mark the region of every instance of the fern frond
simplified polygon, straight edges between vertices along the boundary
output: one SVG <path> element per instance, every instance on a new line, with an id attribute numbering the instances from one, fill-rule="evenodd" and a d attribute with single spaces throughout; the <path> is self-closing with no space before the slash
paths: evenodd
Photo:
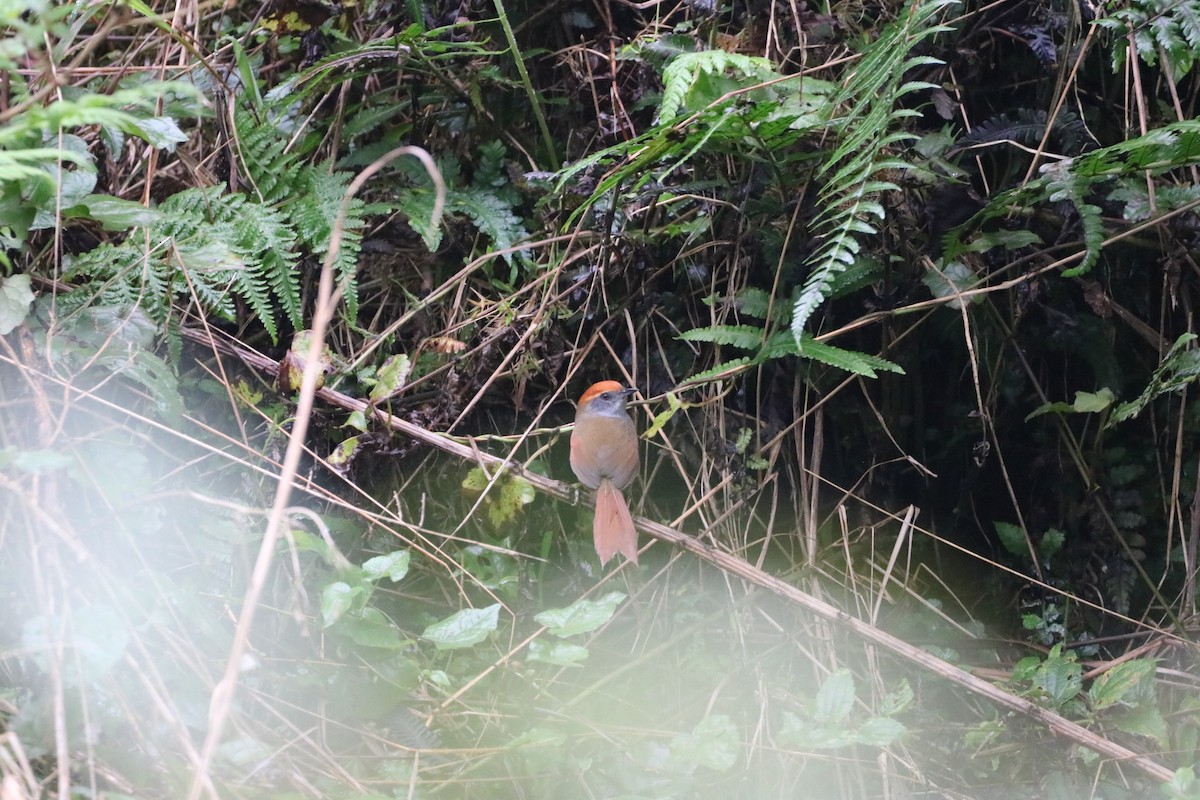
<path id="1" fill-rule="evenodd" d="M 1121 8 L 1112 10 L 1107 16 L 1096 21 L 1097 25 L 1111 30 L 1115 33 L 1112 64 L 1114 72 L 1121 71 L 1129 54 L 1130 40 L 1137 56 L 1148 65 L 1156 66 L 1161 54 L 1169 67 L 1172 80 L 1178 82 L 1191 70 L 1200 54 L 1200 0 L 1132 0 Z"/>
<path id="2" fill-rule="evenodd" d="M 900 374 L 906 374 L 899 365 L 880 357 L 836 347 L 816 340 L 806 333 L 801 338 L 799 344 L 799 355 L 855 374 L 874 379 L 880 370 Z"/>
<path id="3" fill-rule="evenodd" d="M 1053 202 L 1065 201 L 1071 203 L 1080 218 L 1086 250 L 1083 262 L 1063 272 L 1065 276 L 1076 276 L 1088 272 L 1098 260 L 1103 243 L 1104 231 L 1100 208 L 1086 200 L 1092 180 L 1072 170 L 1069 164 L 1059 164 L 1047 172 L 1047 189 L 1049 193 L 1048 199 Z"/>
<path id="4" fill-rule="evenodd" d="M 757 351 L 763 346 L 765 333 L 763 329 L 749 325 L 715 325 L 702 328 L 692 329 L 681 334 L 677 337 L 685 341 L 703 342 L 735 347 L 739 349 L 750 351 Z"/>
<path id="5" fill-rule="evenodd" d="M 973 130 L 959 138 L 958 145 L 965 146 L 1010 140 L 1035 147 L 1045 137 L 1048 115 L 1044 109 L 1018 109 L 1010 114 L 1003 113 L 987 119 L 975 126 Z M 1064 109 L 1055 119 L 1051 132 L 1061 144 L 1061 151 L 1074 152 L 1081 148 L 1087 134 L 1086 127 L 1078 116 Z"/>
<path id="6" fill-rule="evenodd" d="M 305 167 L 302 178 L 306 189 L 301 192 L 295 203 L 287 207 L 301 244 L 322 259 L 328 251 L 333 233 L 333 226 L 346 195 L 351 178 L 350 172 L 331 171 L 324 167 Z M 347 317 L 352 321 L 357 318 L 358 304 L 357 282 L 355 278 L 365 220 L 365 204 L 356 198 L 349 203 L 340 233 L 339 247 L 333 265 L 338 283 L 343 287 Z"/>
<path id="7" fill-rule="evenodd" d="M 849 202 L 838 209 L 837 216 L 822 220 L 830 229 L 824 233 L 824 241 L 811 260 L 813 269 L 793 307 L 791 330 L 798 342 L 807 320 L 831 293 L 840 273 L 853 266 L 857 260 L 861 247 L 858 237 L 876 234 L 876 228 L 866 220 L 870 218 L 882 219 L 884 215 L 883 207 L 874 200 L 869 188 L 885 185 L 878 182 L 867 181 L 857 186 L 857 196 L 848 197 Z"/>
<path id="8" fill-rule="evenodd" d="M 752 82 L 766 82 L 780 77 L 769 60 L 720 50 L 682 53 L 671 60 L 663 71 L 664 87 L 657 120 L 661 123 L 669 122 L 675 118 L 685 103 L 687 94 L 695 85 L 701 75 L 721 75 L 728 70 L 732 70 Z"/>
<path id="9" fill-rule="evenodd" d="M 507 249 L 526 234 L 520 217 L 514 214 L 511 205 L 493 193 L 474 189 L 452 192 L 447 204 L 450 210 L 463 213 L 470 219 L 476 228 L 488 238 L 493 250 Z M 504 259 L 511 263 L 513 253 L 506 253 Z"/>
<path id="10" fill-rule="evenodd" d="M 910 1 L 896 22 L 891 23 L 871 47 L 835 99 L 847 111 L 833 122 L 843 135 L 839 145 L 817 173 L 826 183 L 821 192 L 822 211 L 812 227 L 824 242 L 807 261 L 811 270 L 793 307 L 791 329 L 796 342 L 801 342 L 807 321 L 829 295 L 837 275 L 855 263 L 861 248 L 860 238 L 876 234 L 875 220 L 884 218 L 884 210 L 875 197 L 895 184 L 875 178 L 881 171 L 907 168 L 906 163 L 884 154 L 887 148 L 912 138 L 910 134 L 895 129 L 896 122 L 914 113 L 896 107 L 899 98 L 928 84 L 902 80 L 906 70 L 937 62 L 925 56 L 909 55 L 922 40 L 948 29 L 934 19 L 957 0 Z"/>
<path id="11" fill-rule="evenodd" d="M 688 381 L 697 384 L 710 382 L 714 380 L 726 378 L 743 370 L 752 365 L 753 361 L 750 357 L 746 356 L 723 362 L 711 368 L 689 376 Z"/>
<path id="12" fill-rule="evenodd" d="M 302 327 L 299 288 L 297 235 L 288 218 L 277 208 L 252 201 L 243 194 L 223 195 L 220 186 L 181 191 L 162 202 L 157 220 L 147 228 L 148 236 L 132 236 L 120 245 L 104 245 L 70 260 L 66 277 L 81 284 L 73 293 L 83 304 L 99 297 L 105 304 L 139 305 L 160 323 L 169 318 L 171 301 L 193 295 L 210 311 L 231 319 L 235 311 L 234 298 L 240 298 L 248 305 L 274 340 L 278 338 L 276 303 L 295 327 Z M 152 243 L 148 251 L 141 243 L 148 240 Z"/>
<path id="13" fill-rule="evenodd" d="M 279 203 L 287 200 L 301 181 L 301 169 L 299 156 L 287 150 L 288 142 L 275 125 L 265 121 L 260 121 L 248 112 L 239 110 L 234 113 L 235 128 L 237 136 L 234 142 L 237 149 L 239 165 L 243 168 L 259 199 L 265 203 Z"/>
<path id="14" fill-rule="evenodd" d="M 773 303 L 771 293 L 755 287 L 747 287 L 738 293 L 736 300 L 736 307 L 741 314 L 758 319 L 767 320 L 768 316 L 773 323 L 786 326 L 790 320 L 791 310 L 790 305 L 776 299 Z"/>
<path id="15" fill-rule="evenodd" d="M 1002 113 L 984 120 L 975 125 L 973 129 L 958 140 L 961 146 L 1009 140 L 1029 145 L 1035 145 L 1040 142 L 1045 133 L 1047 113 L 1044 109 L 1031 110 L 1027 109 L 1020 109 L 1012 114 Z"/>
<path id="16" fill-rule="evenodd" d="M 1142 136 L 1090 152 L 1071 161 L 1070 165 L 1072 170 L 1085 177 L 1096 177 L 1104 175 L 1121 175 L 1147 170 L 1155 172 L 1200 163 L 1200 120 L 1186 120 L 1169 124 L 1153 130 Z"/>
<path id="17" fill-rule="evenodd" d="M 1083 262 L 1063 273 L 1069 275 L 1083 274 L 1095 264 L 1102 246 L 1104 234 L 1100 209 L 1087 199 L 1101 180 L 1142 175 L 1146 172 L 1159 173 L 1200 163 L 1200 120 L 1185 120 L 1158 128 L 1138 137 L 1042 168 L 1042 176 L 1024 186 L 998 194 L 968 223 L 948 233 L 943 240 L 943 257 L 947 262 L 972 249 L 972 245 L 964 242 L 964 236 L 989 220 L 1008 215 L 1012 208 L 1028 207 L 1048 200 L 1070 202 L 1079 214 L 1087 250 Z M 1141 194 L 1113 192 L 1109 198 L 1127 200 L 1126 214 L 1131 219 L 1145 213 Z M 1190 190 L 1176 192 L 1167 187 L 1164 196 L 1184 203 Z"/>
<path id="18" fill-rule="evenodd" d="M 435 196 L 432 189 L 405 189 L 398 194 L 395 201 L 396 210 L 406 216 L 410 228 L 418 234 L 429 251 L 435 253 L 440 246 L 444 232 L 442 226 L 432 224 L 431 219 L 435 204 Z"/>
<path id="19" fill-rule="evenodd" d="M 1187 333 L 1178 337 L 1154 373 L 1150 381 L 1139 397 L 1134 400 L 1117 405 L 1105 426 L 1111 427 L 1118 423 L 1135 417 L 1157 397 L 1183 388 L 1200 378 L 1200 351 L 1191 346 L 1198 337 L 1194 334 Z"/>

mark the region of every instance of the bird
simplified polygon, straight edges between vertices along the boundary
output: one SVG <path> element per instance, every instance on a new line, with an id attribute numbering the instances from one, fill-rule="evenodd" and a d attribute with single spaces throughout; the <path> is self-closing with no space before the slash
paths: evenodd
<path id="1" fill-rule="evenodd" d="M 572 469 L 582 484 L 596 490 L 595 513 L 593 525 L 594 546 L 602 566 L 620 551 L 630 562 L 637 563 L 637 532 L 627 503 L 621 490 L 628 485 L 639 468 L 638 436 L 635 425 L 626 408 L 629 397 L 637 391 L 611 379 L 592 384 L 582 395 L 577 405 L 575 423 L 570 440 L 570 461 Z"/>

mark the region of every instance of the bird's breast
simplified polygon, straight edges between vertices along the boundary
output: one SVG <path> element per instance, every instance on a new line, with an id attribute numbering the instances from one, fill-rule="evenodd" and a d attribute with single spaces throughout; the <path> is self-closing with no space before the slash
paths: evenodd
<path id="1" fill-rule="evenodd" d="M 570 461 L 573 470 L 581 482 L 592 488 L 597 488 L 606 477 L 615 487 L 622 488 L 628 484 L 638 469 L 638 447 L 636 429 L 629 417 L 585 416 L 577 420 L 571 439 Z"/>

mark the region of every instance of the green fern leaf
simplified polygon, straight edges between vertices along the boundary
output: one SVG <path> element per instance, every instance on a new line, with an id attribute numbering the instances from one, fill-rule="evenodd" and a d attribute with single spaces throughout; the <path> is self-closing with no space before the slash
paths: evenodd
<path id="1" fill-rule="evenodd" d="M 443 237 L 442 225 L 430 224 L 435 204 L 435 196 L 432 189 L 408 189 L 399 193 L 395 203 L 397 210 L 406 216 L 409 227 L 420 236 L 429 252 L 436 252 L 440 245 Z"/>
<path id="2" fill-rule="evenodd" d="M 239 165 L 254 188 L 259 200 L 265 203 L 280 203 L 292 196 L 301 172 L 298 155 L 287 150 L 288 141 L 274 125 L 257 119 L 253 114 L 240 108 L 234 114 L 235 128 L 237 135 L 235 142 Z M 265 113 L 260 110 L 259 114 L 265 117 Z"/>
<path id="3" fill-rule="evenodd" d="M 692 375 L 688 378 L 688 382 L 699 384 L 723 378 L 727 378 L 731 375 L 741 371 L 751 365 L 753 360 L 747 356 L 726 361 L 711 368 Z"/>
<path id="4" fill-rule="evenodd" d="M 759 352 L 755 360 L 759 363 L 788 356 L 796 356 L 801 354 L 795 339 L 790 330 L 781 330 L 770 336 Z"/>
<path id="5" fill-rule="evenodd" d="M 1103 243 L 1104 235 L 1103 224 L 1099 207 L 1087 201 L 1086 197 L 1091 183 L 1090 179 L 1074 172 L 1066 162 L 1055 166 L 1047 174 L 1047 188 L 1049 192 L 1049 200 L 1053 202 L 1065 201 L 1072 204 L 1079 216 L 1084 235 L 1085 249 L 1085 257 L 1079 265 L 1063 271 L 1065 276 L 1076 276 L 1088 272 L 1098 260 Z"/>
<path id="6" fill-rule="evenodd" d="M 1200 378 L 1200 350 L 1191 347 L 1198 337 L 1194 334 L 1187 333 L 1180 336 L 1174 343 L 1156 370 L 1147 386 L 1140 396 L 1134 400 L 1116 406 L 1105 427 L 1110 427 L 1137 416 L 1157 397 L 1183 388 Z"/>
<path id="7" fill-rule="evenodd" d="M 772 322 L 786 326 L 790 318 L 791 310 L 788 304 L 777 300 L 773 302 L 771 294 L 764 290 L 753 287 L 748 287 L 737 294 L 736 301 L 736 307 L 741 314 L 758 319 L 765 320 L 769 317 Z"/>
<path id="8" fill-rule="evenodd" d="M 678 335 L 680 339 L 686 341 L 711 343 L 751 351 L 758 351 L 763 345 L 765 333 L 763 329 L 748 325 L 715 325 L 690 330 Z"/>
<path id="9" fill-rule="evenodd" d="M 836 347 L 816 340 L 806 333 L 801 338 L 799 345 L 799 355 L 855 374 L 874 379 L 880 370 L 900 374 L 905 374 L 904 370 L 898 365 L 888 360 L 867 354 Z"/>
<path id="10" fill-rule="evenodd" d="M 658 114 L 658 121 L 665 124 L 677 117 L 684 106 L 688 95 L 697 85 L 702 76 L 720 76 L 727 70 L 732 69 L 745 79 L 756 82 L 766 82 L 780 77 L 768 59 L 718 50 L 708 50 L 680 54 L 671 60 L 663 71 L 664 88 Z M 724 92 L 707 92 L 714 99 Z"/>
<path id="11" fill-rule="evenodd" d="M 837 276 L 856 261 L 861 248 L 859 237 L 874 236 L 877 227 L 868 220 L 884 218 L 884 209 L 874 196 L 894 188 L 894 184 L 875 177 L 885 169 L 907 168 L 904 162 L 885 154 L 886 149 L 914 138 L 910 134 L 893 129 L 897 121 L 913 114 L 895 106 L 902 96 L 923 86 L 921 82 L 901 80 L 906 68 L 935 62 L 926 57 L 909 55 L 921 41 L 948 28 L 933 21 L 956 0 L 910 1 L 895 22 L 886 27 L 834 100 L 848 110 L 832 122 L 842 133 L 841 141 L 817 174 L 826 181 L 821 193 L 823 210 L 813 226 L 824 241 L 807 262 L 811 270 L 793 307 L 791 329 L 796 341 L 801 343 L 807 321 L 829 296 Z"/>
<path id="12" fill-rule="evenodd" d="M 333 233 L 333 226 L 341 209 L 351 178 L 349 172 L 329 170 L 325 168 L 307 167 L 303 170 L 301 182 L 307 187 L 301 192 L 296 202 L 286 207 L 295 225 L 300 244 L 321 259 L 328 251 Z M 358 300 L 356 274 L 364 222 L 365 204 L 357 198 L 349 202 L 339 235 L 339 246 L 333 266 L 338 283 L 343 287 L 347 318 L 353 321 L 357 318 Z"/>
<path id="13" fill-rule="evenodd" d="M 454 211 L 458 211 L 470 218 L 475 227 L 487 236 L 493 250 L 503 250 L 509 248 L 526 235 L 521 218 L 514 214 L 510 204 L 493 193 L 479 190 L 468 190 L 452 193 L 448 206 Z M 513 253 L 506 253 L 504 257 L 506 261 L 512 263 Z"/>

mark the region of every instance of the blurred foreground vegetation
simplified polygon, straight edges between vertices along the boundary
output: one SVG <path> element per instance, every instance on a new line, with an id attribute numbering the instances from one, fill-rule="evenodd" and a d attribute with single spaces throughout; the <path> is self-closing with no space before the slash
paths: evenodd
<path id="1" fill-rule="evenodd" d="M 1200 370 L 1193 309 L 1200 283 L 1200 1 L 851 3 L 683 2 L 49 2 L 0 0 L 0 797 L 473 797 L 1199 798 L 1200 709 L 1196 572 L 1200 548 L 1200 408 L 1190 390 Z M 665 524 L 1114 743 L 1139 756 L 1125 762 L 1100 755 L 1082 738 L 998 706 L 697 556 L 654 542 L 638 566 L 601 571 L 591 550 L 588 510 L 539 493 L 532 476 L 570 480 L 564 430 L 581 389 L 604 377 L 640 387 L 644 465 L 630 497 L 636 513 Z M 396 432 L 395 420 L 509 462 L 507 471 Z M 323 388 L 310 412 L 298 390 L 315 352 Z M 328 328 L 320 319 L 322 273 L 336 294 Z"/>

